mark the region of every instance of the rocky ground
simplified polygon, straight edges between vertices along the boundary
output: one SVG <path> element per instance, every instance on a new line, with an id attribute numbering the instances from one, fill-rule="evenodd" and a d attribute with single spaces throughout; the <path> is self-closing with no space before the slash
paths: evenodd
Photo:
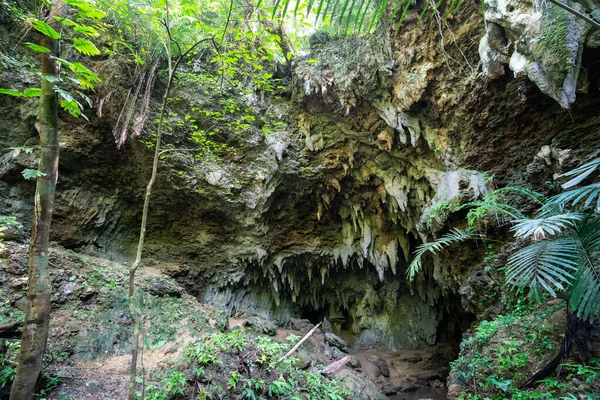
<path id="1" fill-rule="evenodd" d="M 38 392 L 40 398 L 55 399 L 121 399 L 126 397 L 132 324 L 128 312 L 126 295 L 127 270 L 125 265 L 80 254 L 54 246 L 50 258 L 54 288 L 51 325 L 44 370 L 45 375 Z M 217 354 L 223 364 L 209 379 L 204 377 L 196 383 L 210 389 L 220 381 L 226 382 L 233 370 L 237 371 L 240 356 L 258 362 L 258 354 L 266 354 L 260 343 L 269 343 L 268 351 L 286 351 L 315 326 L 309 320 L 291 319 L 285 330 L 274 322 L 244 312 L 231 317 L 225 311 L 199 302 L 172 279 L 154 267 L 140 270 L 136 282 L 144 296 L 143 353 L 140 368 L 144 369 L 149 390 L 178 368 L 184 371 L 190 370 L 190 363 L 185 361 L 186 348 L 199 343 L 223 340 L 227 345 Z M 314 372 L 348 355 L 351 362 L 331 376 L 341 390 L 350 390 L 353 394 L 350 398 L 383 398 L 396 395 L 406 396 L 418 389 L 427 388 L 434 394 L 444 393 L 444 381 L 448 366 L 440 361 L 447 359 L 447 348 L 438 345 L 431 351 L 382 352 L 377 349 L 354 351 L 352 335 L 334 335 L 330 322 L 326 320 L 293 355 L 293 366 L 298 373 Z M 25 305 L 27 245 L 15 242 L 0 243 L 0 324 L 22 320 Z M 10 375 L 18 348 L 18 341 L 9 340 L 6 354 L 1 358 L 3 374 Z M 243 332 L 244 350 L 238 353 L 228 340 L 239 331 Z M 9 385 L 7 378 L 0 389 L 0 399 L 7 396 Z M 231 394 L 216 398 L 238 398 L 242 392 Z M 196 381 L 189 376 L 187 386 Z"/>

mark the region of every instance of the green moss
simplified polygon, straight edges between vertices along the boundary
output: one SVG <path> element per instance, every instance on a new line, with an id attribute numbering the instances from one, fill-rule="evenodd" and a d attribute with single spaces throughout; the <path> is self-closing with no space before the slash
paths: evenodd
<path id="1" fill-rule="evenodd" d="M 552 4 L 548 4 L 543 17 L 542 33 L 540 41 L 538 43 L 539 48 L 534 53 L 537 59 L 542 59 L 546 53 L 548 57 L 552 57 L 553 63 L 559 67 L 562 72 L 566 73 L 570 71 L 572 67 L 574 55 L 572 49 L 570 49 L 567 42 L 568 38 L 568 33 L 570 22 L 570 16 L 564 11 L 558 7 Z"/>

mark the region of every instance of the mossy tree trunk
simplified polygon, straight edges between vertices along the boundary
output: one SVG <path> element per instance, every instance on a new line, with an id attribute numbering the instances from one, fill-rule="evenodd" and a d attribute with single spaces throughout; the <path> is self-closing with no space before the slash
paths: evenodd
<path id="1" fill-rule="evenodd" d="M 16 375 L 11 391 L 10 400 L 28 400 L 32 398 L 36 383 L 41 373 L 42 361 L 48 335 L 52 284 L 50 279 L 48 257 L 49 237 L 55 191 L 58 175 L 59 153 L 58 126 L 58 97 L 53 89 L 54 85 L 42 77 L 39 105 L 39 118 L 40 152 L 39 170 L 43 175 L 37 178 L 34 213 L 29 251 L 29 269 L 26 316 L 22 335 L 20 356 Z M 59 76 L 59 64 L 50 57 L 56 56 L 58 47 L 56 41 L 42 34 L 39 44 L 49 49 L 51 53 L 41 53 L 42 76 Z M 46 14 L 49 23 L 56 31 L 60 29 L 55 17 L 63 15 L 64 3 L 60 0 L 55 0 Z"/>

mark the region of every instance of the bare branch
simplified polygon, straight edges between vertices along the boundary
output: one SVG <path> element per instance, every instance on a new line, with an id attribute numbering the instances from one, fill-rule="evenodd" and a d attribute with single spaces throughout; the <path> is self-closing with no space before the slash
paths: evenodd
<path id="1" fill-rule="evenodd" d="M 321 324 L 321 322 L 320 322 L 309 331 L 292 349 L 277 361 L 277 363 L 281 363 L 291 355 L 299 348 L 302 343 L 308 339 Z"/>

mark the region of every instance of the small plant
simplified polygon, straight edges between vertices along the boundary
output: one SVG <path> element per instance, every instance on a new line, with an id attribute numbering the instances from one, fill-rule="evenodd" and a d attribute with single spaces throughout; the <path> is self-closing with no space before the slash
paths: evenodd
<path id="1" fill-rule="evenodd" d="M 12 228 L 16 229 L 20 229 L 19 230 L 23 228 L 22 224 L 17 221 L 16 217 L 12 216 L 0 216 L 0 242 L 2 241 L 2 237 L 3 233 Z"/>

